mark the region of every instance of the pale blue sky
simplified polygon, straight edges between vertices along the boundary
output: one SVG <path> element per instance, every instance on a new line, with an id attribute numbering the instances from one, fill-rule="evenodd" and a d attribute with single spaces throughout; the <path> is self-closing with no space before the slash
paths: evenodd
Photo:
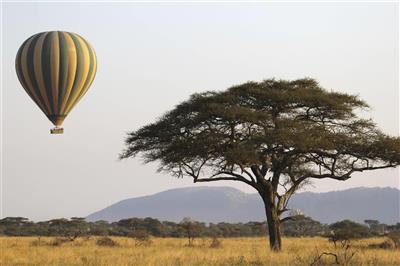
<path id="1" fill-rule="evenodd" d="M 3 3 L 2 78 L 2 202 L 3 216 L 22 216 L 37 220 L 59 217 L 84 216 L 122 199 L 150 194 L 174 187 L 193 186 L 191 179 L 176 179 L 165 174 L 156 173 L 156 165 L 143 165 L 139 159 L 118 162 L 117 157 L 122 148 L 125 132 L 136 129 L 152 121 L 194 92 L 223 89 L 250 80 L 257 81 L 268 78 L 296 79 L 308 76 L 316 79 L 326 88 L 357 94 L 372 106 L 370 115 L 385 132 L 395 135 L 399 132 L 399 63 L 398 40 L 399 22 L 398 5 L 394 3 L 334 4 L 254 4 L 235 3 L 205 4 L 81 3 Z M 16 52 L 23 41 L 33 34 L 49 30 L 61 30 L 75 32 L 85 37 L 95 49 L 98 57 L 98 72 L 92 87 L 86 96 L 71 113 L 64 123 L 65 135 L 49 135 L 51 124 L 22 89 L 15 74 L 14 63 Z M 333 181 L 318 182 L 307 190 L 322 192 L 358 186 L 386 186 L 399 187 L 398 170 L 383 170 L 370 173 L 362 173 L 345 182 Z M 236 183 L 217 183 L 207 185 L 229 185 L 254 193 L 251 188 Z"/>

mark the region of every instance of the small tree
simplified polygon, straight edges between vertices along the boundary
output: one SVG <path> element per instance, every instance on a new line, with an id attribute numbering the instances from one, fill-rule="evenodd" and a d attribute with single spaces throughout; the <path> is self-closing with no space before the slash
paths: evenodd
<path id="1" fill-rule="evenodd" d="M 90 231 L 90 227 L 88 223 L 86 223 L 85 218 L 79 217 L 71 217 L 69 223 L 68 222 L 69 234 L 69 239 L 72 241 L 78 237 L 85 236 L 89 235 Z"/>
<path id="2" fill-rule="evenodd" d="M 180 223 L 180 225 L 185 232 L 185 233 L 188 238 L 188 246 L 193 246 L 193 244 L 194 238 L 200 235 L 201 228 L 198 223 L 191 218 L 189 217 L 185 217 Z"/>
<path id="3" fill-rule="evenodd" d="M 348 243 L 350 240 L 355 239 L 366 237 L 369 235 L 369 231 L 367 227 L 361 224 L 354 222 L 350 220 L 344 220 L 332 224 L 328 227 L 332 230 L 330 236 L 329 235 L 329 240 L 333 242 L 336 247 L 336 242 Z"/>
<path id="4" fill-rule="evenodd" d="M 291 215 L 292 219 L 286 221 L 283 227 L 283 231 L 286 236 L 295 236 L 293 237 L 309 236 L 324 235 L 325 232 L 326 234 L 327 229 L 324 225 L 317 221 L 316 221 L 309 217 L 302 215 Z"/>
<path id="5" fill-rule="evenodd" d="M 379 235 L 383 235 L 385 231 L 385 226 L 382 224 L 377 220 L 368 219 L 363 221 L 365 222 L 364 223 L 368 225 L 370 233 L 372 234 Z"/>
<path id="6" fill-rule="evenodd" d="M 149 246 L 152 242 L 150 238 L 150 236 L 147 230 L 143 229 L 138 229 L 140 230 L 136 230 L 131 236 L 135 239 L 135 245 L 138 246 Z"/>
<path id="7" fill-rule="evenodd" d="M 101 220 L 91 223 L 91 234 L 101 236 L 107 236 L 109 235 L 110 225 L 107 221 L 103 220 Z"/>
<path id="8" fill-rule="evenodd" d="M 20 236 L 29 235 L 30 231 L 35 231 L 33 230 L 28 230 L 30 229 L 34 229 L 35 225 L 32 221 L 29 221 L 29 219 L 24 217 L 6 217 L 0 220 L 0 234 L 5 234 L 9 235 Z"/>
<path id="9" fill-rule="evenodd" d="M 49 220 L 42 225 L 47 227 L 51 235 L 63 236 L 68 241 L 73 241 L 77 238 L 83 236 L 88 235 L 90 228 L 89 224 L 85 222 L 85 218 L 73 217 L 69 220 L 64 218 Z"/>
<path id="10" fill-rule="evenodd" d="M 356 110 L 368 108 L 367 104 L 356 96 L 324 90 L 314 79 L 303 79 L 292 81 L 277 81 L 272 79 L 261 82 L 248 82 L 221 92 L 208 92 L 194 95 L 188 100 L 180 104 L 157 121 L 130 133 L 126 140 L 126 148 L 120 157 L 127 158 L 141 154 L 146 162 L 159 161 L 160 166 L 159 170 L 171 173 L 178 177 L 189 176 L 195 183 L 217 181 L 238 181 L 252 186 L 259 194 L 265 206 L 270 244 L 270 248 L 277 251 L 281 250 L 281 225 L 287 218 L 280 219 L 282 214 L 288 210 L 287 206 L 290 198 L 296 191 L 312 179 L 323 179 L 327 178 L 344 181 L 350 178 L 353 173 L 398 166 L 400 159 L 400 138 L 387 136 L 379 130 L 372 121 L 357 117 Z"/>

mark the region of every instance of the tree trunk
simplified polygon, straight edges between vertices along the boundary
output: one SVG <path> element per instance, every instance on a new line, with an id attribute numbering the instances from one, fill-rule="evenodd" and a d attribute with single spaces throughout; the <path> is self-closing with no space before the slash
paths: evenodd
<path id="1" fill-rule="evenodd" d="M 275 208 L 272 210 L 268 210 L 270 209 L 266 207 L 267 224 L 268 224 L 269 239 L 270 245 L 271 250 L 276 251 L 280 251 L 282 246 L 281 239 L 281 235 L 280 220 L 275 209 Z"/>
<path id="2" fill-rule="evenodd" d="M 268 231 L 270 247 L 271 250 L 276 252 L 281 251 L 281 245 L 282 247 L 281 238 L 281 225 L 280 220 L 275 203 L 274 196 L 272 195 L 267 195 L 264 193 L 265 194 L 260 196 L 262 196 L 265 207 L 267 221 L 268 227 Z"/>

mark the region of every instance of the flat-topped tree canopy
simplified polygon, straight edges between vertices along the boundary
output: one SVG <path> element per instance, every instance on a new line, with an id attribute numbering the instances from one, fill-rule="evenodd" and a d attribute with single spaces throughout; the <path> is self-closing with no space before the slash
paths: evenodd
<path id="1" fill-rule="evenodd" d="M 312 178 L 330 178 L 342 181 L 351 178 L 351 173 L 397 166 L 400 161 L 400 138 L 389 136 L 381 132 L 371 120 L 359 117 L 358 112 L 369 107 L 359 96 L 325 90 L 313 79 L 306 78 L 292 81 L 270 79 L 260 82 L 249 82 L 235 86 L 223 91 L 194 94 L 186 101 L 178 105 L 155 122 L 128 134 L 126 141 L 126 147 L 120 158 L 133 157 L 140 154 L 146 162 L 157 161 L 161 164 L 158 170 L 170 172 L 179 177 L 190 176 L 197 182 L 205 182 L 223 180 L 241 181 L 250 185 L 258 191 L 266 204 L 266 212 L 275 211 L 277 216 L 281 215 L 286 209 L 289 198 L 304 182 Z"/>
<path id="2" fill-rule="evenodd" d="M 400 160 L 399 138 L 387 136 L 378 130 L 372 121 L 359 118 L 355 113 L 356 109 L 369 107 L 366 103 L 353 95 L 327 91 L 321 88 L 314 79 L 302 79 L 294 81 L 283 81 L 267 80 L 259 83 L 251 82 L 232 87 L 225 92 L 209 92 L 192 95 L 190 99 L 182 103 L 166 114 L 156 122 L 129 134 L 126 141 L 127 147 L 121 157 L 126 158 L 141 152 L 146 161 L 161 161 L 161 170 L 172 171 L 180 176 L 187 175 L 192 176 L 192 170 L 196 170 L 196 179 L 200 166 L 216 172 L 223 170 L 236 170 L 257 165 L 263 166 L 266 174 L 280 168 L 286 173 L 299 175 L 301 171 L 310 177 L 321 178 L 326 177 L 338 179 L 348 179 L 352 172 L 387 166 L 396 166 Z"/>

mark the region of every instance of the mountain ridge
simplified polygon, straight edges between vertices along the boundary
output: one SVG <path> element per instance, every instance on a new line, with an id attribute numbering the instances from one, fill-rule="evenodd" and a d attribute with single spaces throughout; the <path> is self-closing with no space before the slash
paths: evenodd
<path id="1" fill-rule="evenodd" d="M 136 217 L 141 218 L 149 217 L 171 221 L 178 222 L 184 217 L 189 216 L 196 220 L 206 222 L 237 222 L 260 221 L 265 220 L 264 207 L 258 193 L 247 193 L 234 188 L 225 186 L 221 187 L 200 186 L 196 187 L 174 188 L 149 195 L 121 200 L 105 208 L 91 214 L 86 217 L 88 221 L 105 220 L 111 222 L 126 218 Z M 394 224 L 400 221 L 399 207 L 400 197 L 400 190 L 392 187 L 357 187 L 348 189 L 325 192 L 303 192 L 293 195 L 288 207 L 302 210 L 306 215 L 324 223 L 331 223 L 339 220 L 348 219 L 361 222 L 366 219 L 375 219 L 388 224 Z"/>

